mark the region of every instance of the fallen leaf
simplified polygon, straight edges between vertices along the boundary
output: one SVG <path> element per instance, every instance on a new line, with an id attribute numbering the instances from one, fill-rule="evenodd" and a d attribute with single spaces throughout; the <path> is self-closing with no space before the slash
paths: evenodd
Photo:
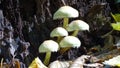
<path id="1" fill-rule="evenodd" d="M 104 61 L 103 64 L 113 66 L 120 66 L 120 55 L 119 55 L 115 57 L 114 57 L 111 59 Z"/>
<path id="2" fill-rule="evenodd" d="M 36 59 L 32 61 L 32 62 L 28 68 L 47 68 L 38 57 L 36 58 L 34 58 Z"/>

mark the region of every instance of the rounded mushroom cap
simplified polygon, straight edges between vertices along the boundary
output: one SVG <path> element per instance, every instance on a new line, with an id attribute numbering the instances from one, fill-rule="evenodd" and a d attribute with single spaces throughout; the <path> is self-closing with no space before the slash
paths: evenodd
<path id="1" fill-rule="evenodd" d="M 58 43 L 52 40 L 47 40 L 45 41 L 40 45 L 39 50 L 40 53 L 51 52 L 57 52 L 59 48 L 59 47 Z"/>
<path id="2" fill-rule="evenodd" d="M 79 30 L 83 31 L 84 30 L 89 30 L 89 25 L 85 22 L 81 20 L 75 20 L 71 22 L 66 29 L 68 30 L 66 31 L 72 31 Z"/>
<path id="3" fill-rule="evenodd" d="M 79 14 L 77 10 L 69 6 L 64 6 L 60 8 L 54 13 L 53 19 L 55 20 L 55 19 L 68 18 L 74 18 L 79 16 Z"/>
<path id="4" fill-rule="evenodd" d="M 78 47 L 76 48 L 80 47 L 81 43 L 79 39 L 77 37 L 71 36 L 67 36 L 63 38 L 60 43 L 60 47 L 64 48 L 65 47 Z"/>
<path id="5" fill-rule="evenodd" d="M 53 30 L 50 34 L 50 37 L 54 37 L 61 36 L 68 36 L 68 34 L 67 30 L 66 30 L 62 27 L 58 27 L 54 29 Z"/>

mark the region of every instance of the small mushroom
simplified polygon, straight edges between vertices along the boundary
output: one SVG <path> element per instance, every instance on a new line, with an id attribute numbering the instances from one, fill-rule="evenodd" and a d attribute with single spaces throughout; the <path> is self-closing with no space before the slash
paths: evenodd
<path id="1" fill-rule="evenodd" d="M 63 6 L 60 8 L 54 13 L 53 18 L 54 20 L 59 19 L 65 18 L 64 19 L 63 27 L 65 28 L 69 25 L 68 24 L 69 19 L 67 18 L 75 18 L 79 16 L 79 15 L 78 11 L 70 6 Z"/>
<path id="2" fill-rule="evenodd" d="M 81 43 L 79 39 L 77 37 L 71 36 L 67 36 L 65 37 L 61 40 L 60 45 L 61 48 L 68 47 L 74 47 L 72 48 L 78 47 L 76 48 L 80 47 Z"/>
<path id="3" fill-rule="evenodd" d="M 85 22 L 81 20 L 75 20 L 71 22 L 66 29 L 68 29 L 66 30 L 70 32 L 74 31 L 75 32 L 71 35 L 76 36 L 77 35 L 79 31 L 80 31 L 88 30 L 89 32 L 89 25 Z"/>
<path id="4" fill-rule="evenodd" d="M 53 30 L 50 34 L 50 37 L 58 37 L 57 41 L 59 42 L 61 38 L 61 37 L 65 36 L 69 36 L 68 35 L 67 29 L 66 31 L 63 27 L 58 27 L 54 29 Z"/>
<path id="5" fill-rule="evenodd" d="M 65 52 L 72 47 L 74 48 L 77 47 L 77 48 L 81 46 L 81 42 L 80 41 L 77 37 L 71 36 L 67 36 L 63 38 L 60 43 L 60 48 L 64 48 L 59 51 L 62 53 L 64 53 Z"/>
<path id="6" fill-rule="evenodd" d="M 46 53 L 45 60 L 44 59 L 44 64 L 47 65 L 49 64 L 49 61 L 51 56 L 51 52 L 57 52 L 59 50 L 59 46 L 58 43 L 54 42 L 56 41 L 51 40 L 47 40 L 45 41 L 40 45 L 39 50 L 40 53 Z"/>

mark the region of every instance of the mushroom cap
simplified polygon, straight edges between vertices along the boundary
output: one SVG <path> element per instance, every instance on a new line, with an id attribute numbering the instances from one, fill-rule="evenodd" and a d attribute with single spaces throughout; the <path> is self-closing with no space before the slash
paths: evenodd
<path id="1" fill-rule="evenodd" d="M 64 6 L 60 8 L 54 13 L 53 17 L 54 21 L 55 19 L 68 18 L 74 18 L 79 16 L 79 14 L 77 10 L 69 6 Z"/>
<path id="2" fill-rule="evenodd" d="M 58 43 L 52 40 L 47 40 L 45 41 L 40 45 L 39 50 L 40 53 L 51 52 L 57 52 L 59 50 L 59 46 Z"/>
<path id="3" fill-rule="evenodd" d="M 85 22 L 81 20 L 75 20 L 71 22 L 66 29 L 68 30 L 66 31 L 72 31 L 79 30 L 83 31 L 84 30 L 89 30 L 89 25 Z"/>
<path id="4" fill-rule="evenodd" d="M 68 47 L 74 47 L 72 48 L 78 47 L 76 48 L 80 47 L 81 43 L 79 39 L 77 37 L 71 36 L 67 36 L 65 37 L 61 40 L 60 45 L 61 48 Z"/>
<path id="5" fill-rule="evenodd" d="M 53 30 L 50 34 L 50 37 L 54 37 L 63 36 L 68 36 L 68 34 L 67 30 L 66 30 L 62 27 L 58 27 L 54 29 Z"/>

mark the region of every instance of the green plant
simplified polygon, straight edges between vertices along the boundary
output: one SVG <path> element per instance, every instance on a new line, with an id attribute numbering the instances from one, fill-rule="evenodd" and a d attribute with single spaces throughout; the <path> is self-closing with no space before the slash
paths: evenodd
<path id="1" fill-rule="evenodd" d="M 120 14 L 113 14 L 111 13 L 112 16 L 115 22 L 113 23 L 111 23 L 111 25 L 113 29 L 109 32 L 102 36 L 101 37 L 103 38 L 109 35 L 115 30 L 120 31 Z"/>
<path id="2" fill-rule="evenodd" d="M 116 23 L 112 23 L 111 26 L 113 27 L 113 31 L 114 30 L 120 31 L 120 14 L 112 14 L 111 12 L 111 14 L 114 19 Z"/>

